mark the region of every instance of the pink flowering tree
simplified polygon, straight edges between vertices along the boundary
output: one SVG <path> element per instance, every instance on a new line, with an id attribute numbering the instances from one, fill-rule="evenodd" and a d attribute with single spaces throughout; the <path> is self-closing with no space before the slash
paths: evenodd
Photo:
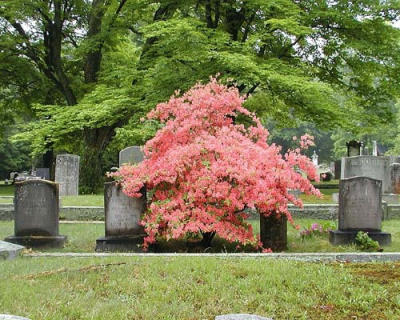
<path id="1" fill-rule="evenodd" d="M 311 136 L 305 135 L 298 140 L 299 147 L 281 155 L 279 146 L 267 143 L 269 133 L 262 125 L 257 117 L 242 106 L 244 99 L 234 87 L 228 88 L 212 78 L 209 84 L 204 85 L 198 84 L 181 96 L 177 94 L 167 102 L 158 104 L 156 108 L 148 114 L 148 118 L 160 120 L 165 125 L 144 145 L 145 159 L 140 164 L 133 166 L 122 166 L 113 176 L 122 184 L 124 192 L 130 197 L 141 197 L 140 190 L 145 186 L 149 196 L 149 206 L 141 221 L 148 236 L 143 240 L 145 248 L 159 238 L 178 239 L 194 235 L 202 235 L 204 243 L 209 244 L 215 234 L 224 239 L 244 245 L 251 244 L 260 247 L 260 241 L 253 234 L 252 226 L 245 220 L 249 217 L 243 209 L 250 208 L 257 209 L 260 215 L 285 215 L 293 225 L 293 220 L 288 210 L 288 204 L 293 203 L 301 208 L 302 202 L 290 193 L 289 189 L 296 189 L 309 194 L 319 194 L 308 179 L 318 180 L 316 169 L 310 160 L 299 152 L 313 144 Z M 253 124 L 247 127 L 234 121 L 238 116 L 247 117 Z"/>

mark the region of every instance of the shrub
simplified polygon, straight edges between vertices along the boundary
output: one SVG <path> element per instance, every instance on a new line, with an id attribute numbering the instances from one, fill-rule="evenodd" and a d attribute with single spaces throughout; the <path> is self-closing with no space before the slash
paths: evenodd
<path id="1" fill-rule="evenodd" d="M 379 244 L 377 241 L 375 241 L 369 237 L 368 233 L 360 231 L 359 231 L 356 236 L 355 241 L 357 248 L 362 251 L 377 251 L 380 249 Z"/>
<path id="2" fill-rule="evenodd" d="M 158 119 L 164 126 L 144 145 L 145 160 L 136 166 L 124 166 L 112 175 L 121 181 L 125 193 L 132 197 L 139 197 L 141 188 L 145 185 L 150 195 L 149 206 L 142 222 L 147 233 L 144 247 L 156 241 L 157 237 L 178 239 L 187 236 L 202 234 L 204 239 L 210 241 L 214 234 L 229 241 L 238 243 L 260 245 L 259 240 L 254 237 L 251 225 L 245 221 L 248 216 L 243 210 L 247 208 L 256 209 L 261 215 L 286 215 L 290 223 L 294 223 L 287 207 L 290 202 L 302 207 L 302 201 L 288 193 L 288 189 L 297 189 L 308 194 L 319 195 L 319 191 L 314 188 L 309 179 L 318 179 L 314 164 L 299 152 L 313 144 L 311 135 L 304 135 L 298 140 L 299 147 L 282 155 L 280 146 L 267 144 L 268 132 L 257 117 L 242 106 L 244 99 L 234 87 L 229 88 L 221 84 L 214 78 L 206 85 L 198 84 L 181 96 L 177 93 L 166 103 L 161 103 L 148 115 L 148 119 Z M 235 123 L 238 117 L 251 121 L 251 126 Z"/>

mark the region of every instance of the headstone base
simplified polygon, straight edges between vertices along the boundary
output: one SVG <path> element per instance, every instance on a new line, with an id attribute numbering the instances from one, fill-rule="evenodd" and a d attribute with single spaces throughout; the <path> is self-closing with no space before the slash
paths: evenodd
<path id="1" fill-rule="evenodd" d="M 352 243 L 355 243 L 355 239 L 358 232 L 359 231 L 349 231 L 333 230 L 335 231 L 330 231 L 329 236 L 329 240 L 332 245 L 344 245 Z M 380 246 L 390 245 L 391 243 L 391 235 L 390 233 L 375 231 L 367 231 L 368 236 L 372 239 L 378 242 Z"/>
<path id="2" fill-rule="evenodd" d="M 96 251 L 99 252 L 143 252 L 142 248 L 143 242 L 145 235 L 127 236 L 120 237 L 114 236 L 109 236 L 98 238 L 96 241 Z"/>
<path id="3" fill-rule="evenodd" d="M 66 242 L 67 238 L 68 237 L 60 235 L 58 236 L 10 236 L 6 238 L 5 237 L 5 241 L 25 246 L 25 247 L 36 248 L 44 248 L 42 247 L 56 248 L 63 247 L 65 242 Z"/>

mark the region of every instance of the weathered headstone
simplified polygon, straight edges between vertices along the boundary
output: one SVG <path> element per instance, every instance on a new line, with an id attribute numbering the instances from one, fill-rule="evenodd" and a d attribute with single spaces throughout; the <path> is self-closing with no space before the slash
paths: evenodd
<path id="1" fill-rule="evenodd" d="M 0 241 L 0 260 L 4 259 L 9 260 L 13 259 L 18 257 L 21 252 L 24 248 L 23 246 L 7 242 L 3 241 Z"/>
<path id="2" fill-rule="evenodd" d="M 142 192 L 143 196 L 140 198 L 129 197 L 123 193 L 121 186 L 115 182 L 106 182 L 104 190 L 105 218 L 105 236 L 96 240 L 96 251 L 140 251 L 139 245 L 143 243 L 143 239 L 145 235 L 143 227 L 139 224 L 141 217 L 145 210 L 146 206 L 146 202 L 145 191 Z"/>
<path id="3" fill-rule="evenodd" d="M 374 156 L 378 156 L 378 150 L 377 141 L 373 140 L 375 141 L 372 141 L 373 146 L 372 155 Z"/>
<path id="4" fill-rule="evenodd" d="M 273 251 L 282 251 L 287 249 L 287 217 L 282 214 L 278 219 L 275 214 L 273 214 L 267 217 L 261 214 L 260 215 L 260 239 L 264 249 L 270 248 Z"/>
<path id="5" fill-rule="evenodd" d="M 341 171 L 341 179 L 345 179 L 353 177 L 360 176 L 368 177 L 382 181 L 382 191 L 386 193 L 389 187 L 390 182 L 388 180 L 388 158 L 384 157 L 372 156 L 356 156 L 352 157 L 346 157 L 342 158 Z"/>
<path id="6" fill-rule="evenodd" d="M 80 157 L 76 155 L 68 154 L 61 154 L 56 156 L 55 182 L 59 184 L 59 192 L 60 196 L 78 195 L 79 191 L 79 167 Z"/>
<path id="7" fill-rule="evenodd" d="M 144 160 L 144 154 L 140 146 L 132 146 L 124 149 L 120 151 L 119 156 L 119 164 L 120 168 L 123 164 L 136 164 Z"/>
<path id="8" fill-rule="evenodd" d="M 45 180 L 30 180 L 15 184 L 14 208 L 14 236 L 7 237 L 5 241 L 24 245 L 29 247 L 48 246 L 58 247 L 64 244 L 66 237 L 59 235 L 59 201 L 58 186 L 56 183 Z"/>
<path id="9" fill-rule="evenodd" d="M 348 157 L 357 156 L 361 155 L 362 142 L 358 142 L 358 141 L 353 140 L 351 141 L 346 143 L 347 151 L 347 155 Z"/>
<path id="10" fill-rule="evenodd" d="M 215 319 L 216 320 L 272 320 L 272 318 L 268 318 L 256 315 L 248 314 L 227 314 L 225 315 L 216 316 Z"/>
<path id="11" fill-rule="evenodd" d="M 368 235 L 373 239 L 378 241 L 382 245 L 390 244 L 392 236 L 388 233 L 381 232 L 382 213 L 382 194 L 381 196 L 382 181 L 366 177 L 354 177 L 340 180 L 339 187 L 339 221 L 338 230 L 330 232 L 330 242 L 335 245 L 346 244 L 354 241 L 358 231 L 368 232 Z"/>
<path id="12" fill-rule="evenodd" d="M 390 186 L 389 193 L 400 194 L 400 163 L 391 163 L 389 167 L 390 182 Z"/>
<path id="13" fill-rule="evenodd" d="M 48 168 L 36 168 L 36 176 L 41 178 L 42 179 L 46 180 L 50 180 L 50 169 Z"/>

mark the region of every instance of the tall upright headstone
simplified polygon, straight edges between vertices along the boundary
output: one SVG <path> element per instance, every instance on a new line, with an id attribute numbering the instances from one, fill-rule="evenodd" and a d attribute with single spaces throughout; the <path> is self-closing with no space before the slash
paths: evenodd
<path id="1" fill-rule="evenodd" d="M 389 192 L 395 194 L 400 194 L 400 163 L 393 163 L 389 165 L 390 184 L 390 188 Z"/>
<path id="2" fill-rule="evenodd" d="M 78 195 L 79 191 L 79 169 L 80 157 L 76 155 L 68 154 L 61 154 L 56 156 L 55 182 L 59 184 L 59 192 L 60 196 Z"/>
<path id="3" fill-rule="evenodd" d="M 373 140 L 375 141 L 372 141 L 373 146 L 372 155 L 374 156 L 378 156 L 378 150 L 377 141 Z"/>
<path id="4" fill-rule="evenodd" d="M 140 146 L 132 146 L 124 149 L 120 151 L 119 156 L 119 164 L 120 168 L 123 164 L 136 164 L 144 160 L 144 153 Z"/>
<path id="5" fill-rule="evenodd" d="M 382 212 L 382 193 L 381 195 L 382 181 L 366 177 L 354 177 L 340 180 L 339 187 L 339 219 L 338 230 L 330 232 L 330 242 L 335 245 L 346 244 L 354 241 L 358 231 L 362 231 L 367 232 L 372 239 L 376 240 L 382 245 L 386 245 L 391 243 L 391 235 L 388 233 L 381 232 Z"/>
<path id="6" fill-rule="evenodd" d="M 142 190 L 143 197 L 137 198 L 129 197 L 123 193 L 121 186 L 115 182 L 106 182 L 104 188 L 105 218 L 105 236 L 96 240 L 96 251 L 141 251 L 139 246 L 143 243 L 143 239 L 145 235 L 143 227 L 139 224 L 142 216 L 146 208 L 146 202 L 145 191 Z"/>
<path id="7" fill-rule="evenodd" d="M 14 235 L 4 239 L 6 241 L 31 247 L 44 246 L 62 246 L 67 237 L 59 235 L 59 202 L 58 185 L 53 182 L 45 180 L 27 180 L 27 181 L 16 183 L 15 188 L 14 205 L 15 209 L 14 230 Z"/>

